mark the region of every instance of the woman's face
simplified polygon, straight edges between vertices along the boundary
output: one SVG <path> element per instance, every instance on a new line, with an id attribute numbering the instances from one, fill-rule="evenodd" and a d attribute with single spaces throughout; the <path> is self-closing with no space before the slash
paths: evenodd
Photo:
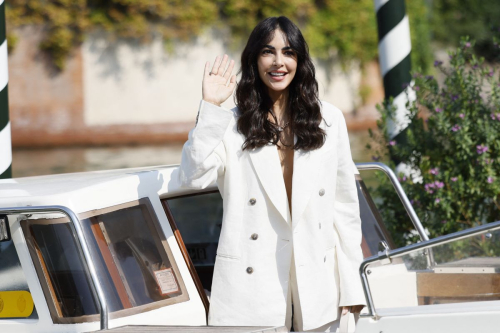
<path id="1" fill-rule="evenodd" d="M 273 40 L 261 50 L 257 60 L 259 75 L 261 79 L 268 88 L 270 93 L 275 92 L 280 92 L 285 91 L 292 81 L 295 75 L 297 66 L 297 58 L 296 54 L 291 48 L 284 33 L 280 29 L 275 30 Z"/>

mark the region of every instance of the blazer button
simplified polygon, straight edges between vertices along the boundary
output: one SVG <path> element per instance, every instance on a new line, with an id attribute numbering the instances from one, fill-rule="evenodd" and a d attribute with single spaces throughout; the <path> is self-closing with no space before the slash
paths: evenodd
<path id="1" fill-rule="evenodd" d="M 252 267 L 248 267 L 246 270 L 246 271 L 248 274 L 252 274 L 253 272 L 253 268 Z"/>
<path id="2" fill-rule="evenodd" d="M 319 190 L 319 195 L 322 196 L 325 194 L 325 190 L 323 188 Z"/>
<path id="3" fill-rule="evenodd" d="M 253 240 L 257 240 L 258 238 L 258 234 L 255 233 L 251 235 L 251 239 Z"/>
<path id="4" fill-rule="evenodd" d="M 255 198 L 251 198 L 249 201 L 250 205 L 253 205 L 251 206 L 255 205 L 256 201 L 256 199 Z"/>

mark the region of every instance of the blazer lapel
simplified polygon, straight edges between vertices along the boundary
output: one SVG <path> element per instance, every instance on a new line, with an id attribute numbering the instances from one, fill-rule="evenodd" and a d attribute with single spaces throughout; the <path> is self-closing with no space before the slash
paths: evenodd
<path id="1" fill-rule="evenodd" d="M 278 153 L 276 145 L 267 145 L 249 152 L 250 158 L 257 174 L 268 196 L 285 221 L 289 221 L 289 214 L 288 199 L 285 186 Z M 294 228 L 300 220 L 312 194 L 318 191 L 319 172 L 318 167 L 319 159 L 321 148 L 313 151 L 296 150 L 294 153 L 292 187 L 292 199 L 291 216 L 293 227 Z M 325 129 L 324 121 L 321 121 L 320 128 Z M 294 145 L 298 139 L 294 134 Z"/>
<path id="2" fill-rule="evenodd" d="M 276 145 L 267 145 L 249 152 L 250 158 L 263 187 L 271 201 L 287 223 L 289 219 L 287 195 L 282 172 Z"/>

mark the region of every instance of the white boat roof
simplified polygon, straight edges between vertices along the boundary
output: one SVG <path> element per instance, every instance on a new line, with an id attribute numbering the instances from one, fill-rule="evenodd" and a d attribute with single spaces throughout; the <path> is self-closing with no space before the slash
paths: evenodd
<path id="1" fill-rule="evenodd" d="M 101 197 L 101 202 L 107 202 L 123 200 L 127 197 L 124 192 L 134 193 L 133 197 L 138 197 L 150 195 L 154 193 L 176 193 L 178 186 L 172 182 L 171 175 L 178 165 L 165 165 L 157 166 L 121 169 L 61 174 L 7 179 L 0 181 L 0 207 L 16 207 L 33 205 L 64 205 L 71 206 L 72 201 L 96 202 L 97 197 Z"/>

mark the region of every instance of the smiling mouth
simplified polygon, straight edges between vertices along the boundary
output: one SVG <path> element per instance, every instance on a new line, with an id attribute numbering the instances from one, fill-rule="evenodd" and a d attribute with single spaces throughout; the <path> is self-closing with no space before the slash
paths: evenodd
<path id="1" fill-rule="evenodd" d="M 286 75 L 287 74 L 289 73 L 283 72 L 270 72 L 268 73 L 270 76 L 277 77 L 282 77 Z"/>

